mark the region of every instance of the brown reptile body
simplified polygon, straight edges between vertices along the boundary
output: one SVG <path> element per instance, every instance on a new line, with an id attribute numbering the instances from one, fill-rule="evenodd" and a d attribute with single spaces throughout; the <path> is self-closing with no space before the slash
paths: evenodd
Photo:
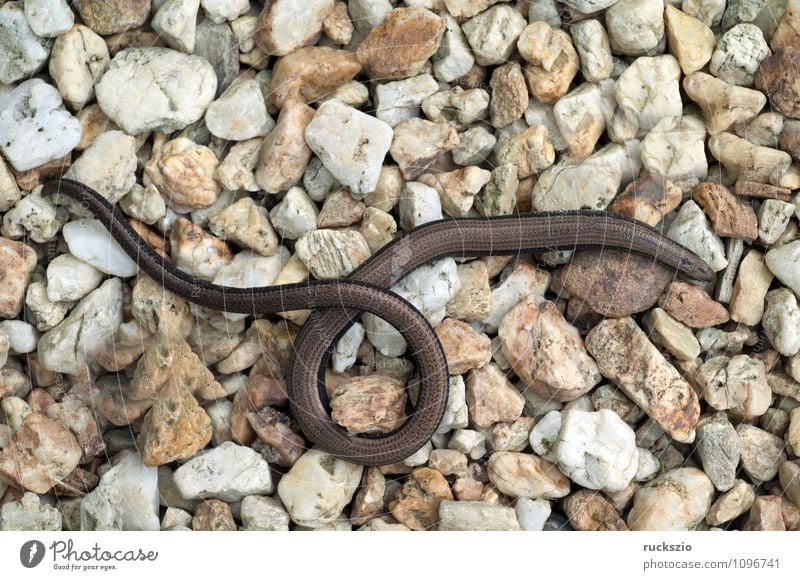
<path id="1" fill-rule="evenodd" d="M 694 279 L 711 280 L 714 274 L 700 258 L 659 234 L 655 229 L 625 217 L 589 210 L 523 214 L 486 218 L 451 218 L 420 225 L 380 250 L 342 281 L 320 281 L 268 287 L 240 288 L 217 286 L 176 269 L 138 236 L 118 210 L 97 193 L 82 184 L 64 179 L 45 184 L 44 194 L 65 194 L 93 213 L 142 271 L 182 298 L 216 310 L 261 315 L 304 308 L 317 309 L 303 326 L 296 340 L 286 376 L 290 406 L 305 436 L 336 456 L 362 465 L 381 465 L 399 461 L 418 450 L 435 433 L 446 407 L 448 388 L 448 369 L 442 347 L 429 323 L 410 303 L 387 290 L 412 269 L 438 258 L 520 254 L 591 247 L 607 247 L 644 253 Z M 417 403 L 403 426 L 388 435 L 376 436 L 352 435 L 330 419 L 329 406 L 324 384 L 324 371 L 336 340 L 356 321 L 364 310 L 387 320 L 404 336 L 419 371 L 420 382 Z"/>

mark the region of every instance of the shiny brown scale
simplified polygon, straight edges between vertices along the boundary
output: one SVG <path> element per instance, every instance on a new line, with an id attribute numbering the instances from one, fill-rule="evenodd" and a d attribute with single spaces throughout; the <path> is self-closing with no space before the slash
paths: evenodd
<path id="1" fill-rule="evenodd" d="M 93 212 L 142 271 L 185 299 L 216 310 L 261 315 L 304 308 L 318 309 L 301 328 L 288 369 L 288 391 L 292 410 L 306 437 L 326 450 L 346 460 L 365 465 L 396 463 L 416 451 L 430 439 L 442 418 L 447 401 L 448 369 L 442 348 L 430 324 L 410 303 L 387 290 L 398 280 L 418 266 L 438 258 L 520 254 L 591 247 L 617 248 L 644 253 L 694 279 L 711 280 L 714 274 L 700 258 L 659 234 L 655 229 L 630 219 L 602 212 L 582 210 L 485 218 L 452 218 L 428 223 L 404 234 L 380 250 L 343 281 L 310 281 L 306 283 L 254 288 L 229 288 L 202 281 L 174 268 L 139 237 L 116 208 L 91 189 L 79 183 L 63 179 L 45 184 L 44 194 L 60 193 L 76 200 Z M 394 432 L 380 437 L 350 434 L 331 420 L 324 385 L 324 372 L 333 344 L 367 310 L 389 322 L 404 336 L 419 371 L 420 385 L 417 403 L 405 424 Z"/>

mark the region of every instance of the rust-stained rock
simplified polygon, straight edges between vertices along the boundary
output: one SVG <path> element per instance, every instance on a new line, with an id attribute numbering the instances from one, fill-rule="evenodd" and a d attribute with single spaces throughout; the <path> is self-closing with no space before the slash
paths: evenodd
<path id="1" fill-rule="evenodd" d="M 305 441 L 298 433 L 296 427 L 288 416 L 266 405 L 257 412 L 251 412 L 247 414 L 247 419 L 255 432 L 261 445 L 258 450 L 269 463 L 283 467 L 291 467 L 306 449 Z"/>
<path id="2" fill-rule="evenodd" d="M 565 513 L 576 530 L 583 531 L 627 531 L 628 527 L 615 508 L 598 492 L 580 489 L 563 500 L 562 505 Z"/>
<path id="3" fill-rule="evenodd" d="M 397 378 L 376 374 L 354 378 L 336 387 L 333 391 L 330 402 L 331 410 L 331 418 L 352 433 L 386 433 L 398 428 L 405 420 L 405 408 L 407 397 L 403 383 Z"/>
<path id="4" fill-rule="evenodd" d="M 601 373 L 615 383 L 655 421 L 674 438 L 681 442 L 692 442 L 695 436 L 695 427 L 699 419 L 700 408 L 697 396 L 690 384 L 683 379 L 679 373 L 662 355 L 631 317 L 605 320 L 592 329 L 586 337 L 586 347 L 597 363 Z"/>
<path id="5" fill-rule="evenodd" d="M 444 500 L 452 500 L 453 496 L 447 481 L 441 473 L 431 468 L 421 468 L 413 471 L 403 485 L 396 493 L 394 500 L 389 505 L 389 509 L 392 515 L 400 522 L 414 530 L 421 530 L 432 529 L 437 525 L 439 517 L 439 505 Z"/>
<path id="6" fill-rule="evenodd" d="M 503 452 L 496 452 L 491 455 L 487 467 L 487 472 L 489 479 L 500 492 L 514 498 L 519 498 L 523 497 L 533 499 L 541 498 L 550 499 L 560 498 L 569 494 L 570 488 L 570 480 L 559 471 L 556 465 L 536 455 L 525 453 Z"/>
<path id="7" fill-rule="evenodd" d="M 477 428 L 484 428 L 498 422 L 512 422 L 521 416 L 524 405 L 524 397 L 513 386 L 502 371 L 492 362 L 480 368 L 472 371 L 466 381 L 466 397 L 470 420 Z"/>
<path id="8" fill-rule="evenodd" d="M 619 213 L 653 226 L 657 225 L 666 214 L 677 208 L 681 201 L 682 195 L 680 188 L 667 179 L 660 176 L 652 176 L 648 174 L 642 174 L 627 186 L 622 193 L 615 198 L 608 208 L 610 212 Z"/>
<path id="9" fill-rule="evenodd" d="M 594 311 L 609 317 L 619 317 L 644 311 L 656 304 L 664 289 L 675 277 L 675 273 L 651 257 L 621 250 L 598 249 L 578 252 L 562 272 L 562 285 L 572 295 L 586 302 Z"/>
<path id="10" fill-rule="evenodd" d="M 312 46 L 299 49 L 278 59 L 273 68 L 270 99 L 273 107 L 281 109 L 290 98 L 295 98 L 305 103 L 310 103 L 330 93 L 360 73 L 362 67 L 354 53 L 322 46 Z"/>
<path id="11" fill-rule="evenodd" d="M 166 384 L 162 387 L 151 408 L 144 419 L 138 439 L 138 443 L 143 463 L 148 466 L 158 466 L 178 460 L 190 458 L 211 441 L 212 433 L 211 420 L 192 394 L 179 375 L 171 375 Z"/>
<path id="12" fill-rule="evenodd" d="M 26 417 L 6 448 L 0 454 L 0 477 L 11 481 L 14 485 L 35 493 L 44 494 L 56 484 L 68 477 L 73 470 L 78 466 L 82 453 L 80 446 L 68 428 L 40 413 L 30 413 Z"/>
<path id="13" fill-rule="evenodd" d="M 197 506 L 192 522 L 192 529 L 196 531 L 235 531 L 237 528 L 230 507 L 226 503 L 216 499 L 209 499 L 202 502 Z"/>
<path id="14" fill-rule="evenodd" d="M 791 46 L 787 46 L 762 61 L 755 75 L 755 86 L 769 97 L 770 103 L 782 113 L 790 117 L 796 118 L 800 117 L 800 50 Z"/>
<path id="15" fill-rule="evenodd" d="M 15 318 L 19 313 L 22 307 L 27 287 L 31 274 L 36 266 L 37 258 L 35 251 L 29 246 L 23 243 L 0 237 L 0 318 Z"/>
<path id="16" fill-rule="evenodd" d="M 786 529 L 782 514 L 782 504 L 780 496 L 770 495 L 756 497 L 750 512 L 748 519 L 743 528 L 744 530 L 753 531 L 785 531 Z"/>
<path id="17" fill-rule="evenodd" d="M 748 201 L 732 194 L 725 186 L 711 182 L 702 182 L 694 190 L 692 196 L 712 222 L 714 232 L 720 236 L 738 238 L 750 241 L 754 240 L 758 235 L 758 224 L 755 212 Z"/>
<path id="18" fill-rule="evenodd" d="M 534 295 L 527 297 L 508 312 L 500 324 L 498 334 L 505 358 L 522 381 L 540 396 L 561 402 L 574 400 L 591 390 L 601 379 L 597 366 L 588 354 L 578 330 L 567 322 L 555 304 L 539 296 Z"/>
<path id="19" fill-rule="evenodd" d="M 492 356 L 490 346 L 491 341 L 487 335 L 477 332 L 465 322 L 446 317 L 435 329 L 444 350 L 450 375 L 461 375 L 472 369 L 483 367 L 486 363 L 490 361 Z"/>
<path id="20" fill-rule="evenodd" d="M 373 29 L 359 47 L 357 53 L 358 60 L 363 66 L 370 78 L 384 80 L 413 76 L 421 72 L 428 59 L 437 51 L 446 27 L 445 19 L 424 8 L 396 8 L 390 12 L 384 21 Z"/>
<path id="21" fill-rule="evenodd" d="M 702 289 L 690 283 L 679 281 L 675 281 L 668 286 L 659 300 L 659 306 L 677 320 L 692 328 L 699 329 L 706 328 L 723 324 L 729 320 L 730 316 L 724 305 L 714 300 Z"/>

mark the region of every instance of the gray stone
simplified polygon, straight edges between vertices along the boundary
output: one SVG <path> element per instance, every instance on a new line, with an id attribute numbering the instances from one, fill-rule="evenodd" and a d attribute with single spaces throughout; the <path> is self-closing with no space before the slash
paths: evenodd
<path id="1" fill-rule="evenodd" d="M 696 448 L 705 472 L 718 491 L 726 491 L 732 488 L 736 480 L 737 469 L 741 454 L 737 432 L 728 419 L 726 413 L 721 412 L 700 421 L 697 426 L 697 437 Z"/>
<path id="2" fill-rule="evenodd" d="M 204 20 L 197 25 L 194 54 L 203 58 L 211 64 L 217 77 L 217 97 L 226 90 L 239 75 L 240 68 L 238 43 L 231 28 L 227 23 L 217 24 L 209 20 Z"/>

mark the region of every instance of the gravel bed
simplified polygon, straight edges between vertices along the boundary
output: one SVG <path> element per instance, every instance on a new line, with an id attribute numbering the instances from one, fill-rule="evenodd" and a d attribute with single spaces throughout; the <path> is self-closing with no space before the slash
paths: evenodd
<path id="1" fill-rule="evenodd" d="M 0 530 L 800 530 L 800 0 L 274 0 L 266 3 L 246 0 L 0 0 L 0 311 Z M 155 250 L 198 279 L 237 288 L 343 278 L 403 231 L 448 216 L 499 216 L 531 211 L 607 209 L 648 223 L 703 258 L 718 276 L 707 284 L 682 278 L 646 256 L 606 249 L 460 260 L 445 258 L 420 267 L 392 287 L 431 322 L 445 350 L 450 372 L 448 409 L 431 442 L 400 463 L 364 469 L 310 445 L 287 407 L 285 374 L 294 339 L 309 310 L 254 317 L 200 308 L 145 276 L 84 206 L 42 193 L 41 184 L 61 176 L 84 183 L 106 197 Z M 402 425 L 418 379 L 403 336 L 378 317 L 366 313 L 334 346 L 327 381 L 333 419 L 352 433 L 386 433 Z"/>

